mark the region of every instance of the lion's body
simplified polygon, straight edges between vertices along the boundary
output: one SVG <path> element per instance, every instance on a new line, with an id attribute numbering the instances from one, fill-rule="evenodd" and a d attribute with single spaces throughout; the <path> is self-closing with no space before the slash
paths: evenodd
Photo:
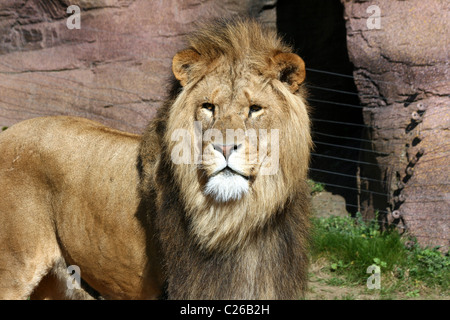
<path id="1" fill-rule="evenodd" d="M 68 265 L 79 265 L 83 281 L 105 298 L 158 298 L 165 284 L 168 298 L 181 299 L 201 298 L 210 299 L 283 299 L 299 297 L 306 287 L 309 216 L 306 178 L 311 144 L 307 111 L 300 85 L 304 79 L 304 62 L 279 40 L 273 32 L 263 30 L 254 22 L 238 21 L 202 29 L 190 39 L 190 47 L 174 56 L 173 69 L 176 80 L 170 96 L 142 137 L 117 131 L 88 120 L 65 117 L 38 118 L 15 125 L 0 135 L 0 284 L 0 297 L 23 298 L 31 294 L 33 298 L 58 297 L 86 298 L 90 296 L 83 290 L 64 290 L 69 275 L 65 269 Z M 202 139 L 211 130 L 228 138 L 228 130 L 241 131 L 246 135 L 233 137 L 232 144 L 221 144 L 216 140 L 201 140 L 199 148 L 203 156 L 201 163 L 175 161 L 181 144 L 173 135 L 181 130 L 191 137 L 195 136 L 194 122 L 199 123 Z M 247 134 L 255 131 L 256 144 Z M 259 154 L 252 163 L 249 159 L 254 154 Z M 188 161 L 192 154 L 188 148 Z"/>
<path id="2" fill-rule="evenodd" d="M 62 263 L 80 266 L 81 277 L 105 297 L 118 298 L 137 298 L 144 297 L 155 298 L 159 295 L 161 283 L 154 282 L 157 278 L 150 279 L 157 270 L 157 264 L 152 268 L 147 266 L 145 232 L 137 216 L 139 200 L 137 187 L 139 180 L 136 164 L 140 137 L 110 129 L 88 120 L 64 117 L 31 119 L 12 127 L 0 135 L 0 179 L 1 183 L 0 212 L 0 264 L 1 286 L 0 295 L 4 298 L 26 298 L 45 274 L 50 273 L 42 284 L 43 289 L 49 282 L 60 282 L 60 288 L 64 289 L 69 275 L 65 269 L 60 267 Z M 35 294 L 35 298 L 47 296 L 47 292 L 39 296 L 39 288 Z M 59 296 L 53 291 L 52 296 Z"/>

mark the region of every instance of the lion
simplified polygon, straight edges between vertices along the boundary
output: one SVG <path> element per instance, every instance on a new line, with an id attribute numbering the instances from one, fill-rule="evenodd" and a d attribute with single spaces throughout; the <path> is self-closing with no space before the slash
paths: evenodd
<path id="1" fill-rule="evenodd" d="M 174 56 L 172 65 L 173 77 L 167 100 L 141 136 L 120 131 L 87 119 L 65 116 L 41 117 L 20 122 L 0 134 L 0 299 L 157 299 L 163 297 L 171 299 L 297 299 L 304 293 L 307 281 L 309 230 L 309 191 L 306 181 L 311 146 L 310 125 L 304 90 L 305 68 L 303 60 L 271 30 L 252 20 L 238 19 L 230 21 L 218 21 L 200 28 L 188 37 L 186 48 Z"/>

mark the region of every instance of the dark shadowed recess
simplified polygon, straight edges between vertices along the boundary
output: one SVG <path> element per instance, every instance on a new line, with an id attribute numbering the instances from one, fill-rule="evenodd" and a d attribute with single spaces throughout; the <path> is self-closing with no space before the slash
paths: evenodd
<path id="1" fill-rule="evenodd" d="M 338 0 L 279 0 L 277 6 L 277 28 L 286 41 L 295 47 L 296 52 L 304 59 L 307 69 L 306 84 L 309 91 L 309 103 L 312 108 L 313 128 L 313 139 L 315 143 L 315 149 L 312 158 L 310 176 L 313 180 L 346 187 L 354 189 L 331 186 L 326 186 L 327 190 L 345 197 L 348 211 L 354 213 L 357 209 L 356 175 L 357 169 L 357 163 L 359 156 L 359 151 L 351 148 L 361 148 L 359 140 L 345 139 L 340 137 L 361 138 L 361 134 L 363 121 L 361 109 L 342 105 L 343 104 L 359 106 L 359 101 L 352 77 L 353 66 L 349 61 L 346 44 L 346 33 L 345 22 L 343 18 L 343 7 Z M 346 75 L 342 76 L 316 71 L 318 70 Z M 349 124 L 338 124 L 323 121 L 345 122 Z M 351 161 L 338 160 L 334 158 L 350 159 Z M 337 174 L 332 174 L 324 171 L 330 171 Z M 321 103 L 315 100 L 327 101 Z"/>

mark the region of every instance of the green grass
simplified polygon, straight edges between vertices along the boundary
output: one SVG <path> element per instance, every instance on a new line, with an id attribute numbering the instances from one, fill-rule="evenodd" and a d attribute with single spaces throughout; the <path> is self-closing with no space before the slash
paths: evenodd
<path id="1" fill-rule="evenodd" d="M 344 279 L 336 277 L 333 277 L 325 281 L 326 284 L 334 286 L 342 286 L 346 285 L 346 281 Z"/>
<path id="2" fill-rule="evenodd" d="M 311 195 L 313 195 L 317 193 L 321 192 L 325 190 L 325 188 L 324 184 L 319 183 L 314 181 L 310 179 L 307 180 L 308 185 L 310 188 Z"/>
<path id="3" fill-rule="evenodd" d="M 377 265 L 380 269 L 382 287 L 378 292 L 387 299 L 395 297 L 392 291 L 400 291 L 408 298 L 415 298 L 420 296 L 422 289 L 432 288 L 437 290 L 444 295 L 448 294 L 450 279 L 450 257 L 441 253 L 437 248 L 422 248 L 410 238 L 401 235 L 395 230 L 381 231 L 377 222 L 364 222 L 359 215 L 357 218 L 345 217 L 313 218 L 314 229 L 312 247 L 312 260 L 325 257 L 329 265 L 329 272 L 345 279 L 349 285 L 365 285 L 368 277 L 367 268 L 372 265 Z M 343 285 L 342 280 L 332 279 L 332 282 L 339 286 Z M 407 240 L 409 245 L 405 246 Z"/>

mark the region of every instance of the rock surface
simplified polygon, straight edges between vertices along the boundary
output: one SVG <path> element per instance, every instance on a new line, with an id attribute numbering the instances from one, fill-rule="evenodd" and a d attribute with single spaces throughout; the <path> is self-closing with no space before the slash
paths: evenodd
<path id="1" fill-rule="evenodd" d="M 344 4 L 347 30 L 347 42 L 350 59 L 355 66 L 354 77 L 364 108 L 363 114 L 365 123 L 368 127 L 365 136 L 373 142 L 364 146 L 378 152 L 360 159 L 364 161 L 379 164 L 380 171 L 368 166 L 361 167 L 361 175 L 374 180 L 361 180 L 361 201 L 366 208 L 365 216 L 373 215 L 373 209 L 386 207 L 387 202 L 390 211 L 397 209 L 401 217 L 394 221 L 417 237 L 420 243 L 426 245 L 441 245 L 448 251 L 450 230 L 450 164 L 448 160 L 450 156 L 450 108 L 449 53 L 448 31 L 450 27 L 450 3 L 445 0 L 422 1 L 418 0 L 398 1 L 387 0 L 371 1 L 340 1 Z M 380 28 L 369 29 L 368 21 L 375 12 L 366 12 L 370 5 L 377 5 L 380 10 Z M 389 214 L 388 221 L 395 220 Z M 363 192 L 370 189 L 375 192 Z"/>
<path id="2" fill-rule="evenodd" d="M 248 14 L 275 28 L 275 0 L 173 0 L 163 1 L 129 0 L 7 0 L 0 3 L 0 127 L 8 126 L 25 119 L 46 115 L 72 115 L 90 118 L 122 130 L 140 133 L 165 98 L 166 80 L 170 74 L 172 57 L 183 45 L 183 36 L 195 27 L 195 23 L 217 17 L 225 17 L 235 14 Z M 74 14 L 66 12 L 68 5 L 78 5 L 81 10 L 80 29 L 68 29 L 66 22 Z"/>
<path id="3" fill-rule="evenodd" d="M 346 201 L 342 196 L 330 193 L 330 192 L 323 191 L 313 195 L 311 199 L 311 204 L 312 212 L 315 217 L 324 218 L 335 216 L 344 217 L 349 216 L 349 215 L 346 209 Z"/>

